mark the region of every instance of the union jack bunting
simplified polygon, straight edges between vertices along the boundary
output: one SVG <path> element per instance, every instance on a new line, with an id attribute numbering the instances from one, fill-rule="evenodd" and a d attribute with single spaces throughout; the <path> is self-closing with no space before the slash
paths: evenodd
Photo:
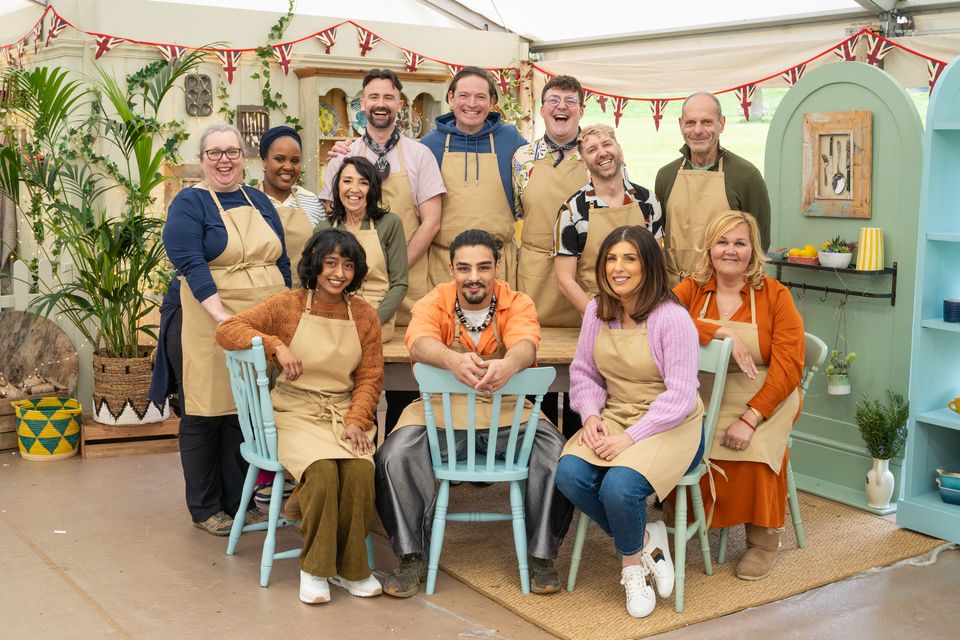
<path id="1" fill-rule="evenodd" d="M 600 94 L 596 94 L 596 98 L 603 113 L 606 113 L 607 100 L 608 98 L 607 96 Z"/>
<path id="2" fill-rule="evenodd" d="M 100 57 L 120 44 L 126 41 L 125 39 L 108 35 L 96 35 L 95 40 L 97 47 L 95 54 L 95 59 L 99 59 Z"/>
<path id="3" fill-rule="evenodd" d="M 867 34 L 867 53 L 866 62 L 877 67 L 882 60 L 894 47 L 893 43 L 880 36 L 873 34 Z"/>
<path id="4" fill-rule="evenodd" d="M 16 61 L 12 51 L 13 47 L 7 47 L 2 50 L 4 54 L 7 65 L 12 68 L 16 66 Z"/>
<path id="5" fill-rule="evenodd" d="M 242 55 L 242 51 L 238 50 L 216 50 L 216 55 L 226 74 L 228 83 L 232 83 L 234 73 L 238 70 L 239 61 Z"/>
<path id="6" fill-rule="evenodd" d="M 25 50 L 26 38 L 23 38 L 16 46 L 16 55 L 19 67 L 22 69 L 24 65 Z"/>
<path id="7" fill-rule="evenodd" d="M 781 77 L 786 81 L 789 86 L 795 85 L 800 79 L 805 71 L 806 64 L 804 63 L 792 68 L 782 73 Z"/>
<path id="8" fill-rule="evenodd" d="M 503 68 L 501 69 L 494 69 L 492 72 L 496 83 L 500 89 L 501 93 L 505 95 L 508 93 L 513 69 Z"/>
<path id="9" fill-rule="evenodd" d="M 282 68 L 284 75 L 288 75 L 289 70 L 290 58 L 292 47 L 292 43 L 283 44 L 272 46 L 274 56 Z"/>
<path id="10" fill-rule="evenodd" d="M 33 39 L 34 51 L 35 55 L 39 49 L 41 37 L 41 32 L 43 24 L 42 17 L 34 27 L 28 37 Z"/>
<path id="11" fill-rule="evenodd" d="M 45 46 L 49 46 L 52 40 L 58 36 L 68 25 L 60 16 L 55 14 L 53 19 L 48 29 L 47 36 L 45 42 Z"/>
<path id="12" fill-rule="evenodd" d="M 653 114 L 653 118 L 656 130 L 659 131 L 659 125 L 662 119 L 664 110 L 668 103 L 668 100 L 659 99 L 655 99 L 650 102 L 650 107 Z"/>
<path id="13" fill-rule="evenodd" d="M 586 105 L 586 104 L 590 99 L 595 97 L 595 93 L 589 90 L 584 89 L 583 94 L 583 104 Z"/>
<path id="14" fill-rule="evenodd" d="M 833 49 L 833 53 L 842 61 L 856 61 L 856 50 L 860 40 L 861 35 L 857 34 Z"/>
<path id="15" fill-rule="evenodd" d="M 361 56 L 365 56 L 369 52 L 378 44 L 381 42 L 382 38 L 368 30 L 357 25 L 357 30 Z"/>
<path id="16" fill-rule="evenodd" d="M 451 75 L 455 75 L 464 67 L 461 65 L 450 63 L 446 63 L 445 65 Z"/>
<path id="17" fill-rule="evenodd" d="M 929 90 L 931 94 L 934 86 L 947 63 L 937 60 L 927 59 L 928 80 Z"/>
<path id="18" fill-rule="evenodd" d="M 736 88 L 735 92 L 736 97 L 742 109 L 745 119 L 749 121 L 749 113 L 756 87 L 756 84 L 749 84 Z"/>
<path id="19" fill-rule="evenodd" d="M 404 49 L 402 49 L 405 61 L 407 71 L 412 72 L 416 72 L 418 68 L 426 59 L 424 56 L 415 52 Z"/>
<path id="20" fill-rule="evenodd" d="M 626 98 L 619 97 L 615 97 L 613 100 L 614 111 L 613 112 L 615 123 L 615 127 L 618 127 L 624 109 L 628 102 Z"/>
<path id="21" fill-rule="evenodd" d="M 322 31 L 315 36 L 325 47 L 325 53 L 329 54 L 336 41 L 337 31 L 337 27 L 335 26 Z"/>
<path id="22" fill-rule="evenodd" d="M 177 45 L 157 45 L 163 58 L 169 62 L 179 60 L 186 53 L 186 47 Z"/>

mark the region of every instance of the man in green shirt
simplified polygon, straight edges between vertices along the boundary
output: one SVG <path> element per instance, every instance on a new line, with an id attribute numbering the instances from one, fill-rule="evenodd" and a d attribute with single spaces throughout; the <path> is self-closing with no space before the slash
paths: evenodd
<path id="1" fill-rule="evenodd" d="M 727 210 L 737 210 L 753 214 L 759 223 L 763 248 L 769 246 L 770 228 L 770 202 L 762 175 L 754 165 L 720 146 L 719 137 L 726 125 L 719 101 L 711 93 L 699 92 L 691 95 L 684 102 L 679 124 L 685 144 L 680 149 L 682 157 L 659 169 L 655 183 L 655 192 L 664 213 L 665 223 L 664 246 L 668 270 L 674 285 L 692 272 L 703 247 L 704 230 L 714 217 Z"/>

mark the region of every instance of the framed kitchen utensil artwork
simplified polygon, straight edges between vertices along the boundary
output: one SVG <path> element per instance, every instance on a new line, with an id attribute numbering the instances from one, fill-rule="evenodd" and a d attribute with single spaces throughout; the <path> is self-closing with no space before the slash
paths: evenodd
<path id="1" fill-rule="evenodd" d="M 804 115 L 802 175 L 803 193 L 802 214 L 810 217 L 871 218 L 872 162 L 872 113 L 867 111 L 808 113 Z"/>

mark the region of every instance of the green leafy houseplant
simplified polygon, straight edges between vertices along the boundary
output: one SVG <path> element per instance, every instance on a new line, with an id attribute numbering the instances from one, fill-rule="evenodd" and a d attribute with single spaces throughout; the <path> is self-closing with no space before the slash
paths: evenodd
<path id="1" fill-rule="evenodd" d="M 836 253 L 853 253 L 857 247 L 857 242 L 844 240 L 838 235 L 832 239 L 825 241 L 821 246 L 819 250 L 823 252 Z"/>
<path id="2" fill-rule="evenodd" d="M 887 390 L 885 403 L 865 396 L 857 404 L 855 417 L 862 438 L 870 455 L 875 459 L 888 460 L 899 454 L 906 440 L 907 434 L 906 424 L 909 412 L 909 403 L 901 394 Z"/>
<path id="3" fill-rule="evenodd" d="M 836 349 L 831 350 L 829 360 L 824 370 L 825 375 L 831 376 L 838 375 L 849 375 L 850 370 L 852 363 L 856 358 L 856 352 L 851 352 L 844 354 Z"/>

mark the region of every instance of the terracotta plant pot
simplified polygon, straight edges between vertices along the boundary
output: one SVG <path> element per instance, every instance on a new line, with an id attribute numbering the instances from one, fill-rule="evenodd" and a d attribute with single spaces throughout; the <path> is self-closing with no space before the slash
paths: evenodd
<path id="1" fill-rule="evenodd" d="M 849 395 L 851 391 L 849 376 L 846 374 L 827 375 L 827 393 L 830 395 Z"/>

